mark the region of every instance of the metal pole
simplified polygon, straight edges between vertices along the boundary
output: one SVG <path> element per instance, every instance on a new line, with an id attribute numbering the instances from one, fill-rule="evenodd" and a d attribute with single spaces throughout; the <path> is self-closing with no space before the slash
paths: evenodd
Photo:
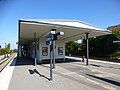
<path id="1" fill-rule="evenodd" d="M 53 67 L 55 70 L 55 41 L 53 41 Z"/>
<path id="2" fill-rule="evenodd" d="M 82 57 L 82 62 L 84 62 L 84 57 L 85 59 L 84 53 Z"/>
<path id="3" fill-rule="evenodd" d="M 53 55 L 52 54 L 53 58 L 53 69 L 55 69 L 55 41 L 56 40 L 52 41 L 53 49 L 52 53 Z M 53 30 L 54 34 L 52 34 L 52 38 L 54 38 L 55 40 L 56 29 L 52 29 L 52 32 Z"/>
<path id="4" fill-rule="evenodd" d="M 36 57 L 37 59 L 36 54 L 36 50 L 37 52 L 36 48 L 37 44 L 36 46 L 36 33 L 35 31 L 34 35 L 35 47 L 35 67 L 37 64 L 37 62 Z"/>
<path id="5" fill-rule="evenodd" d="M 87 47 L 86 55 L 87 53 L 86 61 L 86 65 L 90 64 L 88 63 L 89 57 L 89 47 L 88 34 L 90 33 L 86 33 L 86 49 Z"/>
<path id="6" fill-rule="evenodd" d="M 52 45 L 52 41 L 50 41 L 50 80 L 52 80 L 52 49 L 51 48 L 53 44 Z"/>

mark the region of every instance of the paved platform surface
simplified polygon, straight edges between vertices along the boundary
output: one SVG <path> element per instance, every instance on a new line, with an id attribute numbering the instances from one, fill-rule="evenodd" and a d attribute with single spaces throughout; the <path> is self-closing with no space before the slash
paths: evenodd
<path id="1" fill-rule="evenodd" d="M 56 63 L 56 69 L 53 70 L 53 80 L 51 81 L 49 81 L 49 64 L 43 64 L 35 66 L 34 67 L 34 63 L 31 60 L 27 59 L 23 58 L 25 59 L 14 59 L 10 66 L 15 66 L 11 79 L 9 85 L 8 90 L 120 90 L 120 65 L 116 64 L 108 64 L 101 62 L 90 61 L 90 64 L 87 66 L 86 67 L 84 62 L 80 62 L 80 60 L 70 60 L 69 62 L 65 61 L 67 62 Z"/>
<path id="2" fill-rule="evenodd" d="M 4 69 L 0 72 L 0 90 L 8 90 L 8 88 L 11 78 L 15 66 L 10 66 L 13 61 L 14 58 L 16 57 L 16 54 L 13 55 L 6 61 L 9 62 L 8 64 L 5 62 L 8 65 L 6 66 L 5 64 L 3 65 L 4 64 L 0 65 L 0 67 L 3 67 Z M 5 66 L 4 65 L 5 65 Z M 6 66 L 6 67 L 5 66 Z M 5 68 L 4 67 L 5 67 Z"/>

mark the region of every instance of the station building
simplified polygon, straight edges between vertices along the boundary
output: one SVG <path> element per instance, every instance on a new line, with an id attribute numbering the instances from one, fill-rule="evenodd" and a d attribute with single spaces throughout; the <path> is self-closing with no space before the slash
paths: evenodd
<path id="1" fill-rule="evenodd" d="M 64 59 L 65 61 L 65 44 L 70 41 L 75 41 L 81 39 L 85 39 L 87 34 L 88 39 L 89 38 L 105 35 L 110 34 L 111 34 L 111 32 L 107 30 L 104 30 L 89 24 L 78 20 L 44 20 L 38 20 L 32 19 L 34 20 L 29 20 L 25 19 L 27 20 L 19 20 L 18 27 L 18 56 L 21 57 L 29 57 L 34 59 L 36 58 L 38 62 L 45 60 L 51 59 L 50 58 L 50 45 L 47 45 L 46 42 L 46 36 L 50 34 L 51 30 L 53 29 L 57 30 L 55 32 L 57 33 L 62 31 L 65 34 L 62 36 L 58 36 L 56 41 L 55 42 L 55 59 Z M 87 51 L 86 53 L 88 53 Z"/>

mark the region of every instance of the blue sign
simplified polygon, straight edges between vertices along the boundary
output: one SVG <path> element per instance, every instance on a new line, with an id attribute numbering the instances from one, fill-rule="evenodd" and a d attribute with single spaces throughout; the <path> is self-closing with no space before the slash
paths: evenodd
<path id="1" fill-rule="evenodd" d="M 57 34 L 50 34 L 45 37 L 46 43 L 46 45 L 49 45 L 50 43 L 50 41 L 54 41 L 57 40 Z"/>
<path id="2" fill-rule="evenodd" d="M 46 37 L 46 41 L 53 41 L 57 40 L 57 35 L 55 34 L 51 35 L 53 34 L 51 34 Z"/>
<path id="3" fill-rule="evenodd" d="M 52 34 L 50 34 L 46 36 L 46 42 L 51 41 L 52 40 L 51 35 Z"/>

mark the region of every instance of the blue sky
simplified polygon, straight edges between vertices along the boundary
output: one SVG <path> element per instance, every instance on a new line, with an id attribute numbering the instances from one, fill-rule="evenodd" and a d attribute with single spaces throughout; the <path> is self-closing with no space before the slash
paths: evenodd
<path id="1" fill-rule="evenodd" d="M 4 46 L 4 43 L 11 43 L 12 48 L 16 48 L 16 44 L 18 35 L 18 20 L 21 19 L 74 19 L 81 20 L 88 23 L 92 24 L 101 28 L 106 29 L 108 26 L 113 25 L 120 24 L 120 0 L 0 0 L 0 45 Z"/>

